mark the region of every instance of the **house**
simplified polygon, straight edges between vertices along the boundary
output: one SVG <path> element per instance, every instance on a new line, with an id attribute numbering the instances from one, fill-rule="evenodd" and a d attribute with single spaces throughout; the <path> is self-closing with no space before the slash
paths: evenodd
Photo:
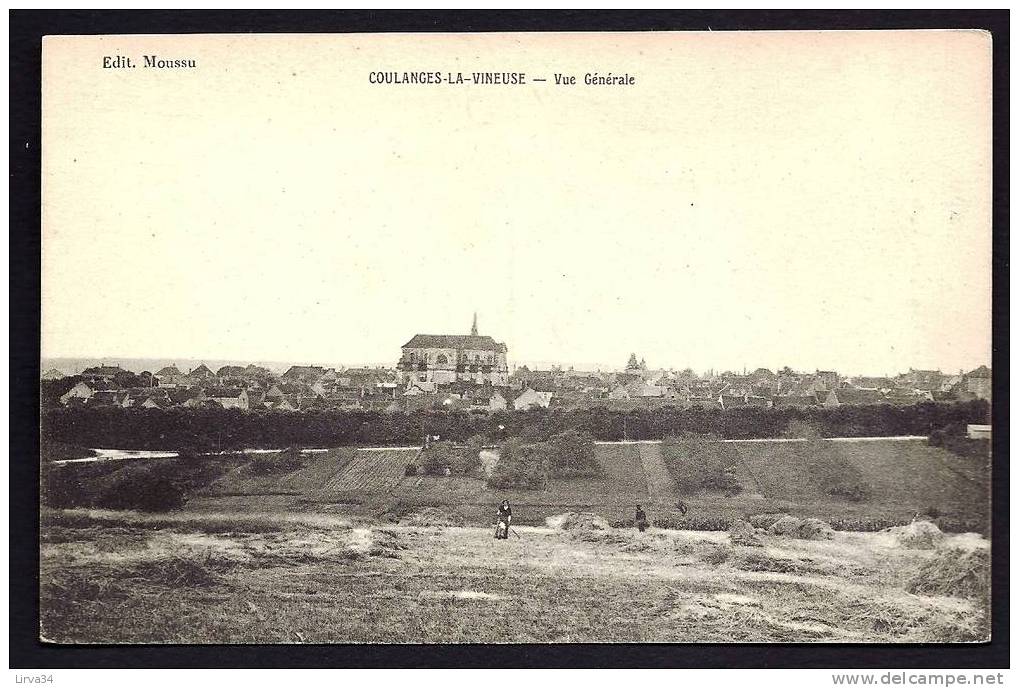
<path id="1" fill-rule="evenodd" d="M 187 384 L 187 377 L 174 365 L 163 367 L 155 373 L 155 378 L 158 386 L 163 387 L 177 387 Z"/>
<path id="2" fill-rule="evenodd" d="M 113 390 L 97 391 L 90 397 L 86 401 L 87 406 L 108 407 L 123 406 L 124 399 L 126 398 L 126 393 Z"/>
<path id="3" fill-rule="evenodd" d="M 818 405 L 827 408 L 836 408 L 840 406 L 840 401 L 835 390 L 831 388 L 831 390 L 817 392 L 815 396 Z"/>
<path id="4" fill-rule="evenodd" d="M 849 379 L 849 384 L 856 389 L 869 390 L 876 390 L 883 393 L 895 388 L 896 384 L 891 378 L 883 377 L 877 377 L 857 376 Z"/>
<path id="5" fill-rule="evenodd" d="M 992 390 L 992 376 L 991 371 L 986 365 L 982 365 L 965 375 L 962 386 L 964 391 L 973 395 L 979 399 L 991 400 Z"/>
<path id="6" fill-rule="evenodd" d="M 940 389 L 941 383 L 945 375 L 939 370 L 917 370 L 910 368 L 909 372 L 899 376 L 900 385 L 915 389 L 931 391 Z"/>
<path id="7" fill-rule="evenodd" d="M 527 388 L 513 399 L 513 410 L 525 410 L 533 408 L 546 408 L 550 405 L 553 394 L 550 392 L 542 392 L 536 391 L 530 388 Z"/>
<path id="8" fill-rule="evenodd" d="M 160 408 L 165 408 L 172 405 L 166 388 L 157 388 L 132 388 L 128 389 L 122 405 L 127 408 L 136 407 L 142 407 L 147 400 L 151 398 L 156 398 L 165 400 L 166 404 Z"/>
<path id="9" fill-rule="evenodd" d="M 56 369 L 51 368 L 44 372 L 41 376 L 41 380 L 46 381 L 51 381 L 63 379 L 65 376 L 63 373 Z"/>
<path id="10" fill-rule="evenodd" d="M 221 379 L 226 378 L 244 378 L 246 375 L 246 368 L 242 366 L 232 366 L 228 365 L 226 366 L 222 366 L 216 373 L 216 377 Z"/>
<path id="11" fill-rule="evenodd" d="M 467 397 L 472 410 L 484 410 L 491 412 L 506 410 L 508 407 L 508 400 L 498 390 L 488 386 L 484 386 L 474 391 L 469 393 Z"/>
<path id="12" fill-rule="evenodd" d="M 438 386 L 436 382 L 430 382 L 420 381 L 413 379 L 409 379 L 407 385 L 407 389 L 402 393 L 406 396 L 425 395 L 432 395 L 436 394 Z"/>
<path id="13" fill-rule="evenodd" d="M 845 387 L 833 392 L 837 405 L 867 405 L 880 404 L 885 402 L 884 394 L 876 389 L 864 389 L 849 387 Z"/>
<path id="14" fill-rule="evenodd" d="M 134 405 L 139 408 L 145 408 L 166 409 L 172 406 L 172 402 L 170 401 L 169 397 L 152 395 L 144 398 L 140 404 Z"/>
<path id="15" fill-rule="evenodd" d="M 447 384 L 457 381 L 472 381 L 478 384 L 488 383 L 495 386 L 506 386 L 509 382 L 506 345 L 488 336 L 478 335 L 476 313 L 470 335 L 439 335 L 417 334 L 401 347 L 401 357 L 397 366 L 403 383 L 413 380 L 441 384 Z"/>
<path id="16" fill-rule="evenodd" d="M 237 408 L 243 410 L 249 410 L 249 400 L 246 389 L 241 388 L 213 387 L 204 390 L 204 395 L 206 399 L 217 403 L 224 408 Z"/>
<path id="17" fill-rule="evenodd" d="M 72 400 L 84 401 L 89 399 L 99 392 L 113 390 L 113 385 L 107 382 L 101 381 L 96 381 L 84 380 L 74 385 L 73 387 L 60 397 L 61 403 L 65 405 L 72 403 Z"/>
<path id="18" fill-rule="evenodd" d="M 298 383 L 279 383 L 270 387 L 265 394 L 266 401 L 278 401 L 286 396 L 300 397 L 312 394 L 310 386 Z"/>
<path id="19" fill-rule="evenodd" d="M 197 368 L 193 369 L 187 376 L 188 382 L 192 384 L 198 385 L 210 383 L 215 379 L 215 375 L 205 364 L 200 364 Z"/>
<path id="20" fill-rule="evenodd" d="M 288 383 L 298 383 L 306 385 L 312 385 L 325 377 L 329 379 L 335 380 L 336 376 L 335 370 L 331 368 L 327 369 L 320 366 L 291 366 L 281 377 L 282 381 Z"/>
<path id="21" fill-rule="evenodd" d="M 118 376 L 130 372 L 118 366 L 109 366 L 101 365 L 88 368 L 82 371 L 81 375 L 84 379 L 94 381 L 101 381 L 112 382 Z"/>
<path id="22" fill-rule="evenodd" d="M 267 408 L 279 411 L 298 411 L 300 407 L 300 398 L 292 396 L 285 396 L 274 401 L 267 402 Z"/>
<path id="23" fill-rule="evenodd" d="M 932 400 L 932 397 L 929 392 L 925 392 L 909 389 L 898 388 L 891 391 L 884 396 L 884 402 L 892 405 L 901 406 L 906 406 L 920 403 Z"/>
<path id="24" fill-rule="evenodd" d="M 659 386 L 645 383 L 638 386 L 636 390 L 636 394 L 631 394 L 631 396 L 646 397 L 665 397 L 667 393 L 667 388 L 663 386 Z"/>
<path id="25" fill-rule="evenodd" d="M 630 399 L 630 392 L 626 385 L 620 385 L 609 391 L 608 398 L 612 400 L 626 400 Z"/>
<path id="26" fill-rule="evenodd" d="M 167 390 L 168 397 L 173 405 L 178 406 L 194 407 L 194 403 L 188 404 L 195 400 L 204 398 L 201 388 L 195 387 L 174 387 Z"/>

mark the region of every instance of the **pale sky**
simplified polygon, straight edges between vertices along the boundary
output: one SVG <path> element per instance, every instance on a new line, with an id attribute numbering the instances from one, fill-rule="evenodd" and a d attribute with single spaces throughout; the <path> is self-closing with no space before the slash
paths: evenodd
<path id="1" fill-rule="evenodd" d="M 875 32 L 164 37 L 47 38 L 43 50 L 43 356 L 113 356 L 393 364 L 414 333 L 466 333 L 477 310 L 481 332 L 508 344 L 510 362 L 536 361 L 623 366 L 631 350 L 655 367 L 734 369 L 789 366 L 878 374 L 915 368 L 968 369 L 991 362 L 991 38 L 982 32 Z M 376 71 L 515 71 L 549 81 L 518 86 L 372 85 L 368 73 Z M 195 70 L 101 69 L 102 56 L 196 58 Z M 635 87 L 584 86 L 585 72 L 634 74 Z M 578 76 L 578 86 L 555 86 L 556 72 Z"/>

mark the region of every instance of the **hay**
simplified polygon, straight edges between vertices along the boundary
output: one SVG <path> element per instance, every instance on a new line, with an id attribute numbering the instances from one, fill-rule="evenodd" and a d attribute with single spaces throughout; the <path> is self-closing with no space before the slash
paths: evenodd
<path id="1" fill-rule="evenodd" d="M 595 514 L 586 512 L 569 512 L 559 515 L 548 517 L 545 522 L 551 528 L 561 530 L 609 530 L 611 526 L 606 519 Z"/>
<path id="2" fill-rule="evenodd" d="M 828 540 L 834 538 L 834 531 L 828 523 L 816 518 L 801 519 L 787 515 L 780 518 L 769 527 L 768 533 L 775 536 L 811 540 Z"/>
<path id="3" fill-rule="evenodd" d="M 824 521 L 814 518 L 808 518 L 803 521 L 800 527 L 798 536 L 800 539 L 815 540 L 829 540 L 834 538 L 834 532 L 830 525 Z"/>
<path id="4" fill-rule="evenodd" d="M 234 567 L 236 562 L 213 551 L 210 547 L 206 552 L 178 552 L 168 557 L 155 560 L 140 562 L 121 571 L 125 576 L 140 578 L 152 583 L 177 588 L 189 588 L 214 586 L 222 582 L 222 573 Z"/>
<path id="5" fill-rule="evenodd" d="M 910 593 L 940 596 L 950 596 L 988 600 L 990 592 L 990 558 L 988 549 L 968 549 L 954 547 L 940 549 L 930 558 L 919 565 L 906 587 Z"/>
<path id="6" fill-rule="evenodd" d="M 893 536 L 899 546 L 909 549 L 922 549 L 927 550 L 934 549 L 944 541 L 944 535 L 937 525 L 928 521 L 914 521 L 908 525 L 889 528 L 882 531 Z"/>
<path id="7" fill-rule="evenodd" d="M 783 516 L 769 527 L 768 532 L 772 535 L 790 537 L 797 537 L 802 524 L 801 520 L 792 516 Z"/>
<path id="8" fill-rule="evenodd" d="M 584 542 L 614 545 L 625 545 L 633 541 L 632 536 L 625 532 L 617 530 L 608 530 L 610 531 L 577 529 L 570 531 L 571 538 Z"/>
<path id="9" fill-rule="evenodd" d="M 753 527 L 767 530 L 786 514 L 778 513 L 767 513 L 763 514 L 758 514 L 749 516 L 748 520 Z"/>
<path id="10" fill-rule="evenodd" d="M 404 525 L 427 526 L 461 526 L 465 525 L 466 520 L 462 513 L 456 511 L 448 510 L 436 507 L 425 507 L 403 517 L 399 522 Z"/>
<path id="11" fill-rule="evenodd" d="M 735 520 L 729 530 L 730 542 L 734 545 L 757 547 L 763 546 L 762 540 L 757 534 L 755 529 L 749 522 L 741 520 Z"/>

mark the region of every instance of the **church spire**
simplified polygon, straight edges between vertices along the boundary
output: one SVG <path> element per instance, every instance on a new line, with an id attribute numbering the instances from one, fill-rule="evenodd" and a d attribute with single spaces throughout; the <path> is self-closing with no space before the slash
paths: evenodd
<path id="1" fill-rule="evenodd" d="M 472 326 L 471 331 L 471 336 L 478 336 L 477 321 L 477 314 L 475 310 L 474 314 Z"/>

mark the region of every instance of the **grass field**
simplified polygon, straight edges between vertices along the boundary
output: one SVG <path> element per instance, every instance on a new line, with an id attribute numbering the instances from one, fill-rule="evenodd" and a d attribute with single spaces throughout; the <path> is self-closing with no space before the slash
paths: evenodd
<path id="1" fill-rule="evenodd" d="M 814 516 L 833 522 L 834 527 L 850 530 L 875 530 L 889 525 L 908 522 L 918 513 L 931 512 L 942 527 L 948 530 L 986 532 L 989 525 L 989 472 L 986 464 L 964 459 L 943 449 L 928 446 L 922 441 L 879 440 L 859 442 L 824 441 L 797 443 L 770 442 L 701 443 L 698 452 L 719 454 L 713 461 L 736 466 L 744 490 L 733 498 L 708 490 L 687 490 L 682 497 L 691 508 L 691 515 L 731 518 L 753 513 L 786 512 L 799 516 Z M 858 502 L 826 494 L 817 466 L 831 467 L 845 465 L 860 477 L 869 487 L 868 497 Z"/>
<path id="2" fill-rule="evenodd" d="M 987 532 L 989 521 L 989 463 L 977 456 L 963 456 L 916 441 L 881 440 L 853 442 L 741 442 L 662 445 L 641 443 L 595 445 L 595 456 L 602 473 L 596 477 L 554 480 L 548 490 L 490 489 L 480 477 L 446 476 L 404 476 L 405 465 L 413 458 L 413 451 L 368 451 L 347 447 L 303 455 L 299 469 L 267 470 L 236 456 L 176 461 L 194 485 L 185 509 L 193 511 L 227 511 L 252 513 L 260 511 L 324 512 L 393 521 L 428 506 L 455 512 L 457 522 L 488 526 L 493 522 L 496 505 L 505 498 L 513 504 L 515 523 L 541 526 L 547 517 L 569 511 L 593 511 L 618 524 L 629 523 L 636 503 L 641 503 L 657 525 L 686 529 L 726 529 L 733 520 L 756 514 L 781 512 L 822 518 L 842 530 L 873 530 L 910 521 L 916 513 L 930 514 L 943 529 L 955 532 Z M 64 468 L 79 472 L 83 486 L 107 484 L 121 471 L 132 469 L 127 462 L 107 462 Z M 829 473 L 850 473 L 869 488 L 861 502 L 826 493 L 825 480 Z M 695 487 L 703 474 L 718 475 L 722 470 L 736 477 L 741 490 L 736 494 Z M 686 515 L 679 513 L 675 503 L 681 499 L 689 509 Z"/>
<path id="3" fill-rule="evenodd" d="M 320 514 L 224 514 L 180 513 L 160 515 L 80 511 L 44 512 L 41 555 L 41 636 L 45 641 L 64 643 L 255 643 L 746 642 L 960 642 L 985 640 L 989 631 L 983 595 L 954 589 L 934 595 L 912 593 L 917 575 L 939 552 L 900 549 L 884 534 L 838 533 L 833 541 L 820 542 L 767 538 L 763 548 L 731 546 L 727 534 L 653 530 L 643 534 L 630 530 L 564 532 L 518 526 L 519 538 L 495 542 L 489 529 L 386 526 Z M 988 543 L 975 534 L 950 537 L 959 552 L 985 550 Z"/>

